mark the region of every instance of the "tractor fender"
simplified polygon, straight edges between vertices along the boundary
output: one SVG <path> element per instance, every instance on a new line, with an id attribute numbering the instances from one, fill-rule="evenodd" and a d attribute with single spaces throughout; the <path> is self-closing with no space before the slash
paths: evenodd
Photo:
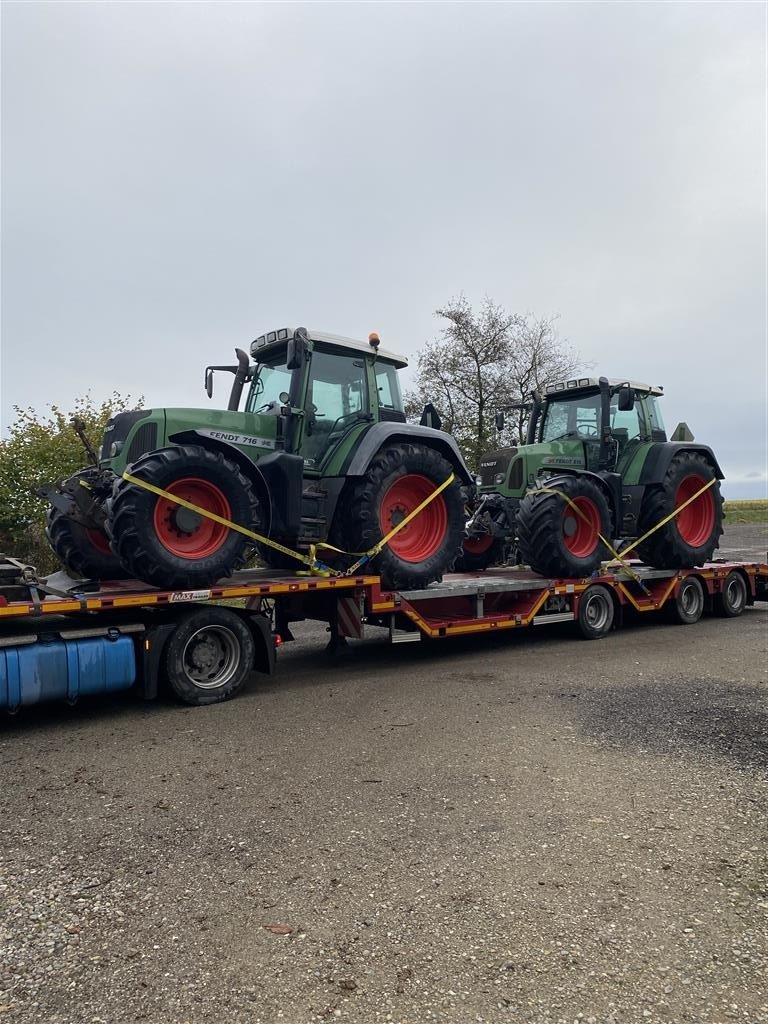
<path id="1" fill-rule="evenodd" d="M 453 465 L 463 484 L 470 485 L 474 484 L 474 478 L 467 468 L 456 441 L 451 435 L 439 430 L 414 424 L 395 422 L 380 422 L 375 424 L 364 434 L 356 448 L 350 453 L 342 468 L 342 474 L 348 477 L 359 477 L 364 475 L 374 457 L 380 449 L 391 442 L 420 443 L 437 451 Z"/>
<path id="2" fill-rule="evenodd" d="M 621 475 L 611 473 L 601 474 L 588 470 L 580 469 L 573 471 L 561 471 L 558 475 L 539 478 L 539 483 L 543 486 L 555 489 L 566 479 L 576 476 L 587 478 L 602 490 L 606 498 L 611 514 L 614 531 L 621 528 Z"/>
<path id="3" fill-rule="evenodd" d="M 644 462 L 639 481 L 640 485 L 662 484 L 672 458 L 683 452 L 698 453 L 704 455 L 711 464 L 717 478 L 723 479 L 724 475 L 712 450 L 709 446 L 684 442 L 660 442 L 651 449 Z"/>
<path id="4" fill-rule="evenodd" d="M 219 451 L 237 464 L 256 486 L 258 495 L 267 513 L 266 535 L 288 537 L 297 535 L 300 527 L 301 501 L 303 482 L 303 459 L 299 456 L 279 451 L 263 456 L 256 464 L 232 443 L 200 434 L 194 429 L 173 434 L 168 440 L 175 444 L 194 444 L 215 451 Z"/>

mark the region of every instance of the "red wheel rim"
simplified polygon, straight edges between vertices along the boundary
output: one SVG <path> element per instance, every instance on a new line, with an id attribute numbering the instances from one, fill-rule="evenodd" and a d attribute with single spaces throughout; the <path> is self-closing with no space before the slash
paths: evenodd
<path id="1" fill-rule="evenodd" d="M 566 548 L 574 557 L 583 558 L 593 553 L 599 542 L 600 524 L 600 514 L 597 505 L 590 499 L 586 497 L 577 497 L 571 499 L 574 504 L 581 514 L 577 513 L 570 505 L 566 505 L 563 515 L 562 525 L 563 539 Z"/>
<path id="2" fill-rule="evenodd" d="M 715 519 L 715 503 L 711 487 L 684 509 L 676 517 L 678 532 L 683 542 L 692 547 L 701 546 L 708 540 L 713 530 Z M 691 474 L 683 479 L 676 492 L 675 503 L 676 509 L 709 482 L 704 478 L 695 474 Z"/>
<path id="3" fill-rule="evenodd" d="M 153 523 L 156 535 L 160 542 L 171 554 L 188 559 L 202 559 L 214 553 L 224 544 L 229 532 L 228 528 L 212 520 L 199 516 L 164 498 L 159 498 L 155 507 Z M 181 479 L 170 484 L 165 488 L 168 492 L 223 518 L 231 519 L 230 505 L 222 491 L 209 481 L 194 477 Z"/>
<path id="4" fill-rule="evenodd" d="M 417 563 L 427 559 L 438 551 L 446 535 L 448 524 L 448 511 L 441 493 L 417 516 L 393 537 L 388 546 L 393 553 L 404 561 Z M 406 474 L 394 482 L 383 495 L 379 509 L 379 517 L 382 536 L 387 534 L 435 490 L 435 483 L 427 477 L 417 474 Z"/>
<path id="5" fill-rule="evenodd" d="M 466 553 L 479 555 L 488 551 L 492 546 L 494 539 L 491 535 L 485 535 L 466 538 L 463 543 L 463 548 Z"/>
<path id="6" fill-rule="evenodd" d="M 106 555 L 110 555 L 111 551 L 107 537 L 104 533 L 97 529 L 86 529 L 86 535 L 93 547 L 99 554 Z"/>

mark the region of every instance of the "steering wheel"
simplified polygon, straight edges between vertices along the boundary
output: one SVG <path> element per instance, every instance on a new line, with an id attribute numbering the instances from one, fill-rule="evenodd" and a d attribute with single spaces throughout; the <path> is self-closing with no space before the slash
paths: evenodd
<path id="1" fill-rule="evenodd" d="M 585 436 L 592 437 L 596 437 L 600 435 L 597 427 L 594 423 L 588 422 L 577 422 L 577 431 Z"/>

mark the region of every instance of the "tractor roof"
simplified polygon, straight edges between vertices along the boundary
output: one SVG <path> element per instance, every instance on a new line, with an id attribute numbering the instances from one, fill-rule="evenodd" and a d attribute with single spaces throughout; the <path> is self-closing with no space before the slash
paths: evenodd
<path id="1" fill-rule="evenodd" d="M 374 350 L 368 342 L 324 332 L 308 329 L 306 333 L 311 341 L 326 343 L 337 347 L 350 349 L 371 355 Z M 286 327 L 260 336 L 251 344 L 251 355 L 255 357 L 275 346 L 285 344 L 295 333 L 296 328 Z M 394 363 L 396 367 L 402 368 L 408 365 L 408 360 L 404 357 L 383 348 L 379 347 L 378 352 L 378 358 Z"/>
<path id="2" fill-rule="evenodd" d="M 595 378 L 580 378 L 561 382 L 546 387 L 545 394 L 546 399 L 556 398 L 563 394 L 582 394 L 586 392 L 599 392 L 599 380 Z M 659 386 L 654 386 L 624 379 L 609 379 L 610 388 L 617 388 L 626 383 L 637 392 L 646 393 L 654 395 L 663 395 L 663 388 Z"/>

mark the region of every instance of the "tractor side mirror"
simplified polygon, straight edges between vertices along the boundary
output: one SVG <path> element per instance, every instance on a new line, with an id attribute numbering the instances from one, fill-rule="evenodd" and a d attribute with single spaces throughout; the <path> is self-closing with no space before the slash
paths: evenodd
<path id="1" fill-rule="evenodd" d="M 210 400 L 213 396 L 213 367 L 207 367 L 205 373 L 205 386 L 206 394 Z"/>
<path id="2" fill-rule="evenodd" d="M 624 412 L 628 412 L 633 410 L 635 402 L 635 390 L 627 385 L 624 385 L 619 388 L 618 407 L 619 411 Z"/>
<path id="3" fill-rule="evenodd" d="M 307 356 L 307 336 L 304 328 L 299 328 L 294 333 L 293 337 L 288 341 L 287 348 L 287 359 L 286 368 L 289 370 L 301 369 Z"/>
<path id="4" fill-rule="evenodd" d="M 287 361 L 286 365 L 288 370 L 292 370 L 299 369 L 302 364 L 303 347 L 300 341 L 293 337 L 288 341 L 287 350 Z"/>
<path id="5" fill-rule="evenodd" d="M 442 429 L 442 419 L 432 403 L 427 403 L 424 407 L 420 420 L 420 425 L 438 430 Z"/>
<path id="6" fill-rule="evenodd" d="M 505 423 L 505 415 L 503 410 L 495 412 L 495 422 L 496 430 L 500 432 L 504 429 Z"/>

